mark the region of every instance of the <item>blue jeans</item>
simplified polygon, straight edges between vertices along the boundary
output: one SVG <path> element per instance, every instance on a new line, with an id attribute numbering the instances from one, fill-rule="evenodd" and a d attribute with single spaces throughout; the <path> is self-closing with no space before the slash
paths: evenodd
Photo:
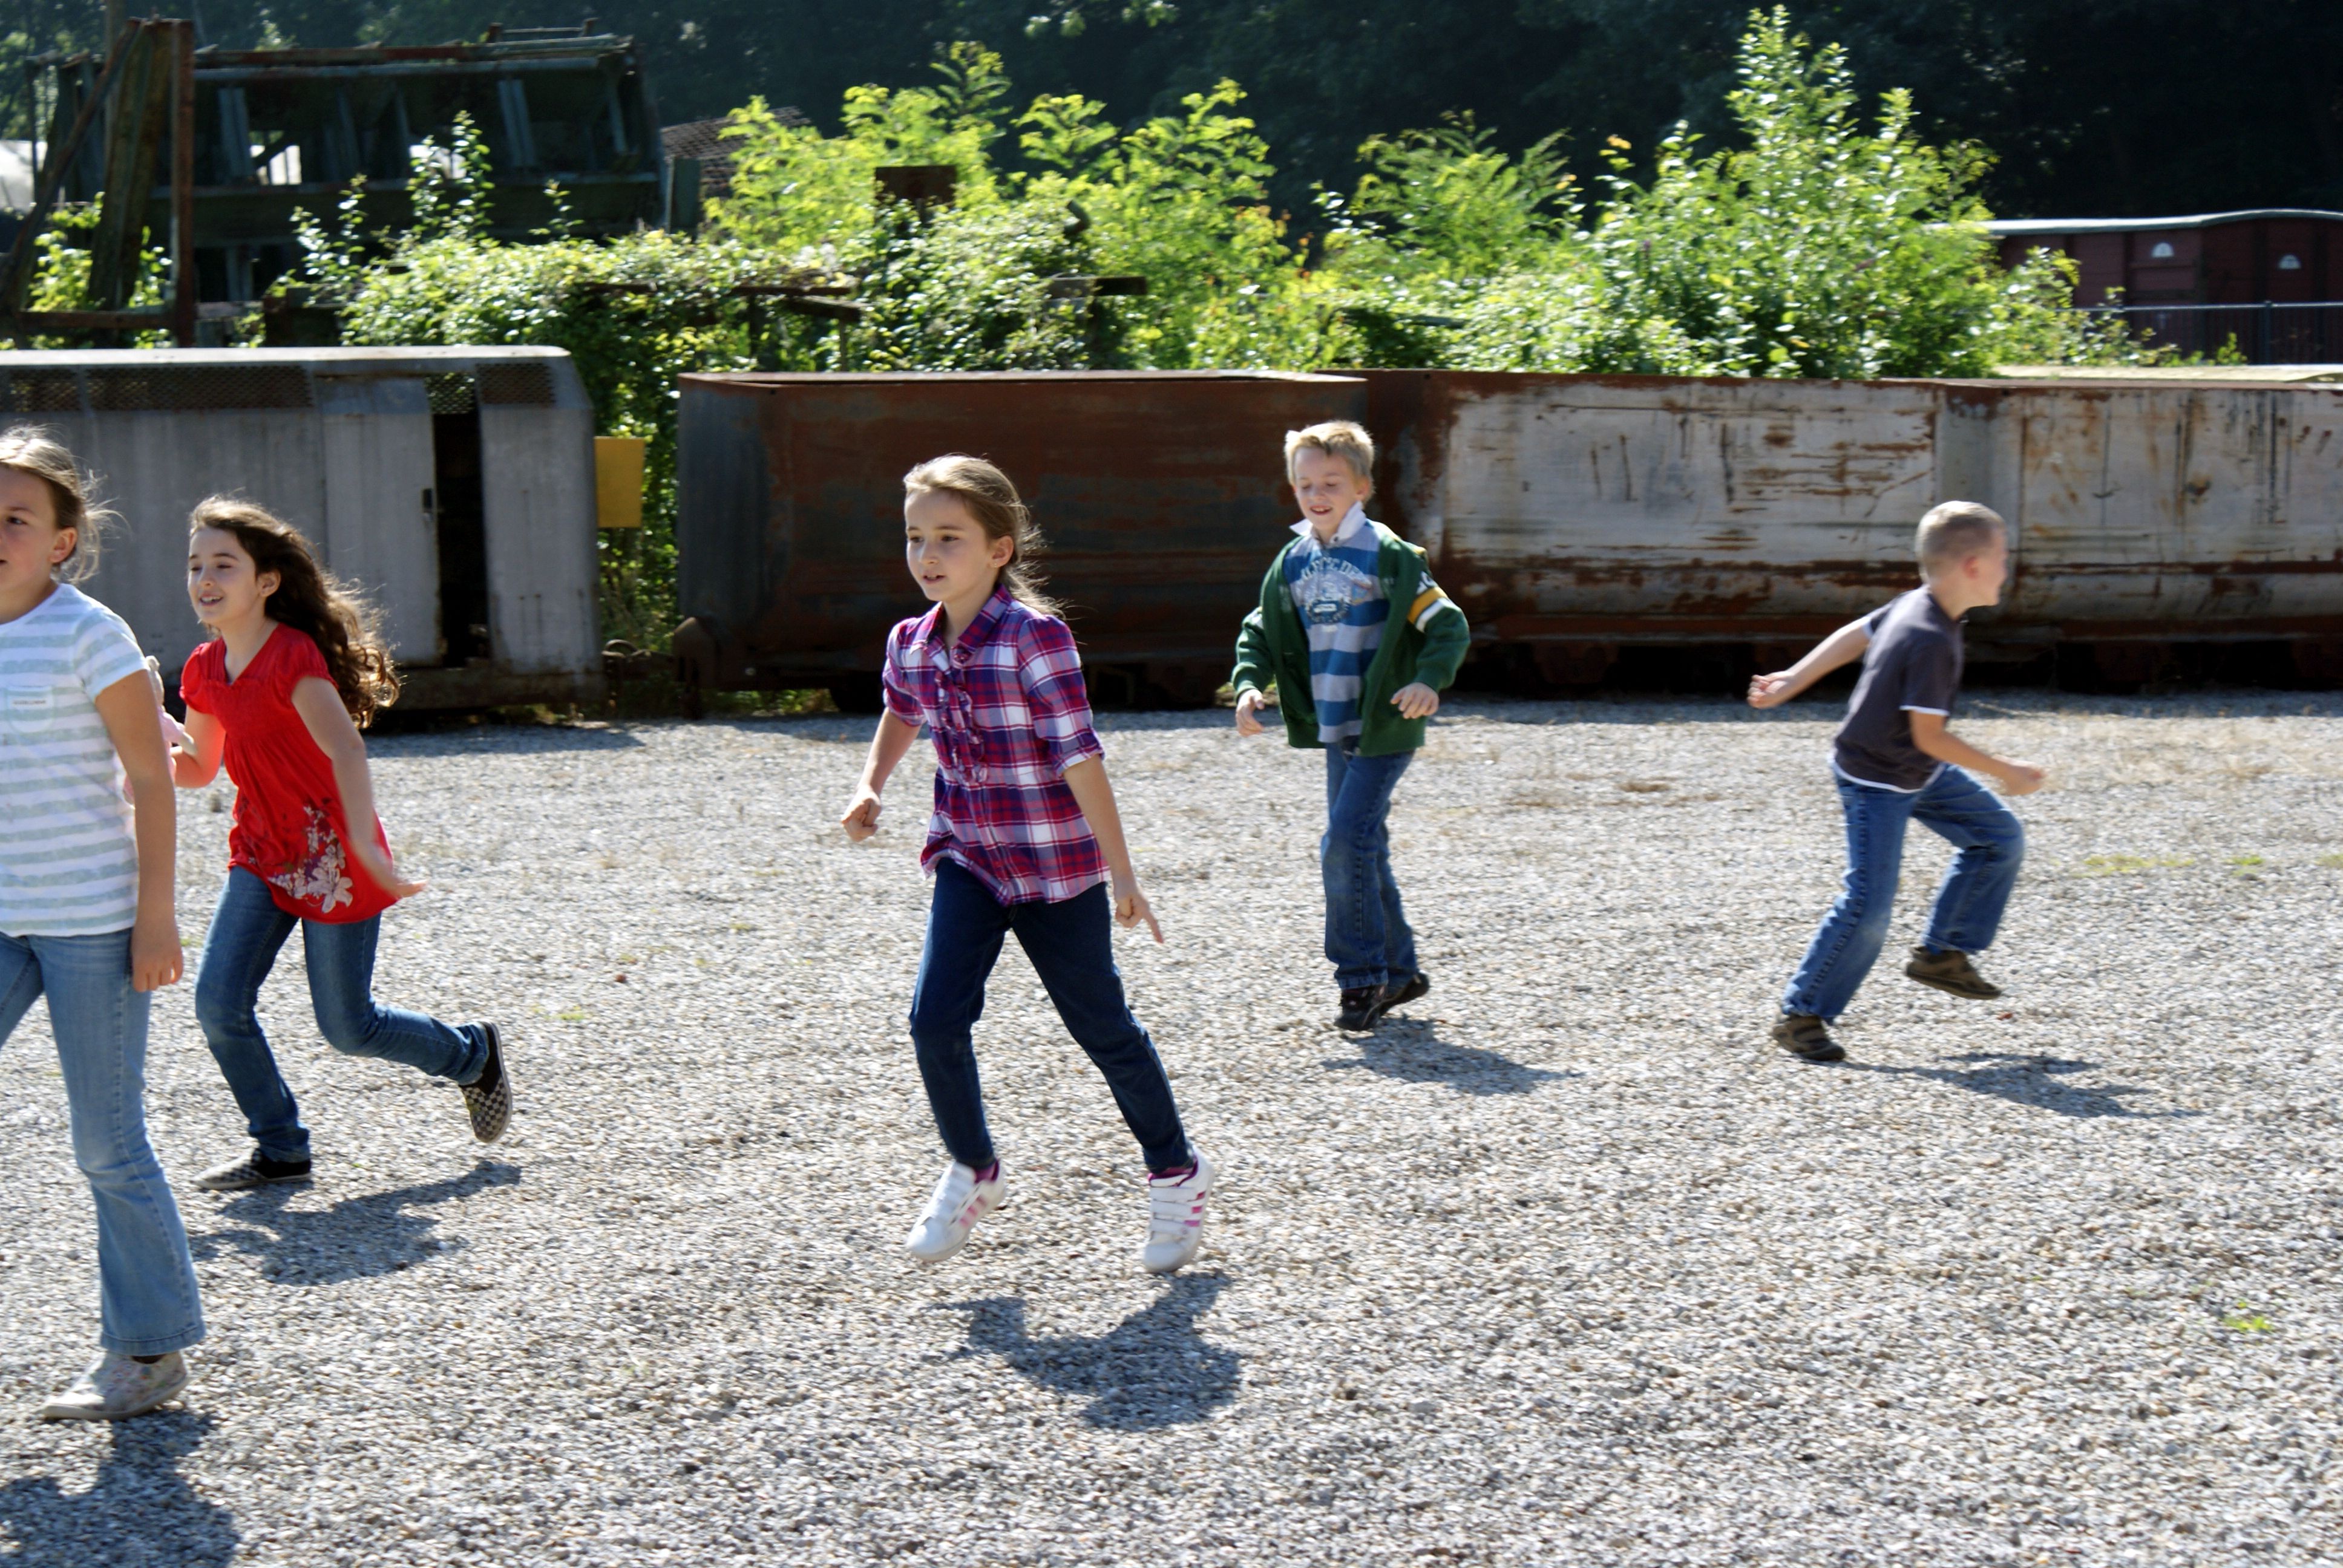
<path id="1" fill-rule="evenodd" d="M 1322 869 L 1326 902 L 1325 950 L 1342 990 L 1382 986 L 1390 980 L 1412 979 L 1417 972 L 1414 936 L 1405 919 L 1390 861 L 1387 814 L 1395 786 L 1413 758 L 1413 751 L 1369 758 L 1330 745 L 1326 747 L 1328 827 L 1321 841 Z"/>
<path id="2" fill-rule="evenodd" d="M 45 994 L 68 1103 L 72 1148 L 96 1204 L 102 1346 L 122 1355 L 159 1355 L 194 1344 L 206 1337 L 199 1296 L 183 1222 L 146 1133 L 142 1096 L 151 998 L 131 987 L 129 931 L 78 937 L 0 936 L 0 1041 L 5 1040 L 36 999 Z"/>
<path id="3" fill-rule="evenodd" d="M 309 989 L 317 1028 L 328 1044 L 341 1052 L 398 1062 L 461 1084 L 476 1081 L 487 1061 L 486 1034 L 478 1025 L 452 1026 L 423 1014 L 377 1005 L 370 991 L 380 917 L 344 924 L 305 920 L 279 910 L 260 877 L 238 866 L 229 869 L 207 937 L 196 988 L 196 1019 L 261 1153 L 284 1161 L 309 1158 L 309 1139 L 255 1011 L 258 994 L 293 927 L 301 925 Z"/>
<path id="4" fill-rule="evenodd" d="M 1836 780 L 1845 817 L 1848 864 L 1842 893 L 1822 923 L 1780 1003 L 1784 1012 L 1835 1020 L 1843 1011 L 1883 949 L 1898 883 L 1906 823 L 1917 819 L 1959 849 L 1938 890 L 1924 940 L 1928 949 L 1976 953 L 1991 945 L 2023 861 L 2023 826 L 2006 805 L 1962 769 L 1947 765 L 1925 789 L 1910 794 Z"/>
<path id="5" fill-rule="evenodd" d="M 1066 901 L 1001 904 L 979 879 L 948 858 L 937 862 L 930 915 L 910 1020 L 920 1070 L 940 1133 L 953 1161 L 981 1170 L 996 1159 L 982 1106 L 971 1032 L 982 1011 L 985 986 L 1008 933 L 1013 931 L 1071 1033 L 1102 1073 L 1151 1171 L 1184 1166 L 1192 1158 L 1164 1070 L 1148 1034 L 1129 1010 L 1111 950 L 1111 915 L 1107 888 L 1100 884 Z"/>

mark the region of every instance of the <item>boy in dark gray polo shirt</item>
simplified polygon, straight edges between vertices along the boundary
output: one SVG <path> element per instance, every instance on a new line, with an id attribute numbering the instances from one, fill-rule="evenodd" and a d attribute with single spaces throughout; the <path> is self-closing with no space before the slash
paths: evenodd
<path id="1" fill-rule="evenodd" d="M 1884 945 L 1897 885 L 1906 827 L 1916 819 L 1959 849 L 1936 899 L 1926 937 L 1905 968 L 1907 977 L 1956 996 L 1987 1000 L 2002 994 L 1978 974 L 1967 956 L 1991 944 L 2023 859 L 2023 830 L 2014 813 L 1970 774 L 1987 773 L 2012 797 L 2040 788 L 2043 769 L 1982 752 L 1947 732 L 1964 665 L 1961 618 L 1971 609 L 1996 604 L 2007 572 L 2007 535 L 2002 518 L 1979 504 L 1941 503 L 1920 520 L 1915 540 L 1924 584 L 1833 634 L 1786 671 L 1753 678 L 1747 700 L 1760 709 L 1784 704 L 1832 670 L 1861 657 L 1865 665 L 1834 748 L 1834 770 L 1845 817 L 1849 862 L 1843 891 L 1824 920 L 1783 998 L 1771 1036 L 1785 1050 L 1808 1061 L 1835 1061 L 1845 1054 L 1826 1028 L 1848 1004 Z"/>

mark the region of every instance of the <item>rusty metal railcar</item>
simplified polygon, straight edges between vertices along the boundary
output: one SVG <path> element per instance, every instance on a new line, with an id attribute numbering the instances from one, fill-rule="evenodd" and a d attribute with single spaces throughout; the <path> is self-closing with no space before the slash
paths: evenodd
<path id="1" fill-rule="evenodd" d="M 849 709 L 874 708 L 883 638 L 891 623 L 925 607 L 902 564 L 900 476 L 920 460 L 952 451 L 997 461 L 1021 487 L 1049 543 L 1043 566 L 1089 659 L 1130 696 L 1205 701 L 1225 678 L 1233 627 L 1254 598 L 1264 566 L 1292 514 L 1278 456 L 1282 431 L 1326 418 L 1365 417 L 1365 383 L 1355 377 L 1273 374 L 1076 372 L 919 375 L 712 375 L 682 377 L 679 437 L 678 594 L 685 621 L 674 637 L 679 675 L 686 691 L 827 687 Z"/>
<path id="2" fill-rule="evenodd" d="M 1431 551 L 1438 572 L 1487 639 L 1525 647 L 1551 679 L 1593 678 L 1629 643 L 1795 642 L 1822 633 L 1912 582 L 1911 526 L 1938 499 L 1981 499 L 2014 523 L 2014 582 L 2000 608 L 1979 613 L 1972 641 L 1985 658 L 2026 659 L 2060 644 L 2087 646 L 2115 674 L 2147 668 L 2152 650 L 2175 642 L 2287 642 L 2305 674 L 2343 677 L 2343 387 L 2330 384 L 2104 380 L 1819 382 L 1370 371 L 1371 423 L 1384 444 L 1383 516 Z"/>
<path id="3" fill-rule="evenodd" d="M 687 377 L 681 412 L 679 668 L 688 688 L 825 686 L 867 707 L 885 627 L 920 604 L 899 561 L 899 475 L 918 458 L 952 448 L 995 456 L 1035 499 L 1086 657 L 1194 701 L 1224 674 L 1234 628 L 1293 514 L 1277 464 L 1279 433 L 1313 418 L 1363 417 L 1381 443 L 1376 514 L 1421 545 L 1473 622 L 1477 657 L 1521 661 L 1559 685 L 1597 680 L 1630 646 L 1724 645 L 1777 658 L 1913 583 L 1912 525 L 1940 498 L 1985 500 L 2014 522 L 2015 580 L 2003 608 L 1976 617 L 1973 658 L 2023 661 L 2056 648 L 2084 651 L 2105 676 L 2137 678 L 2175 643 L 2284 643 L 2306 676 L 2343 679 L 2343 384 L 2159 379 L 1829 382 L 1366 370 L 1316 376 Z"/>

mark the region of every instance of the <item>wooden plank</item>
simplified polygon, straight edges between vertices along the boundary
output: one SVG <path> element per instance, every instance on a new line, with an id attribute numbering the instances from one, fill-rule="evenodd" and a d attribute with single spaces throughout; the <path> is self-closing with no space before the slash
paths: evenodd
<path id="1" fill-rule="evenodd" d="M 146 220 L 171 85 L 166 47 L 167 28 L 161 23 L 136 24 L 108 130 L 104 193 L 91 249 L 89 291 L 95 305 L 103 310 L 126 307 L 136 286 L 146 231 Z"/>

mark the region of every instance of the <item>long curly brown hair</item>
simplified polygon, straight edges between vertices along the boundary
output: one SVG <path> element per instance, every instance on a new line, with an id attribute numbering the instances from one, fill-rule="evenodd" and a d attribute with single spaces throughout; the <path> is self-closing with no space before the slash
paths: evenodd
<path id="1" fill-rule="evenodd" d="M 333 577 L 323 568 L 306 538 L 295 528 L 255 504 L 234 497 L 213 496 L 197 504 L 190 516 L 190 534 L 216 528 L 231 534 L 254 563 L 256 574 L 276 573 L 280 582 L 266 600 L 266 614 L 278 624 L 310 637 L 317 646 L 342 701 L 354 723 L 363 729 L 378 710 L 394 703 L 400 689 L 392 658 L 381 640 L 377 612 L 354 590 Z"/>

